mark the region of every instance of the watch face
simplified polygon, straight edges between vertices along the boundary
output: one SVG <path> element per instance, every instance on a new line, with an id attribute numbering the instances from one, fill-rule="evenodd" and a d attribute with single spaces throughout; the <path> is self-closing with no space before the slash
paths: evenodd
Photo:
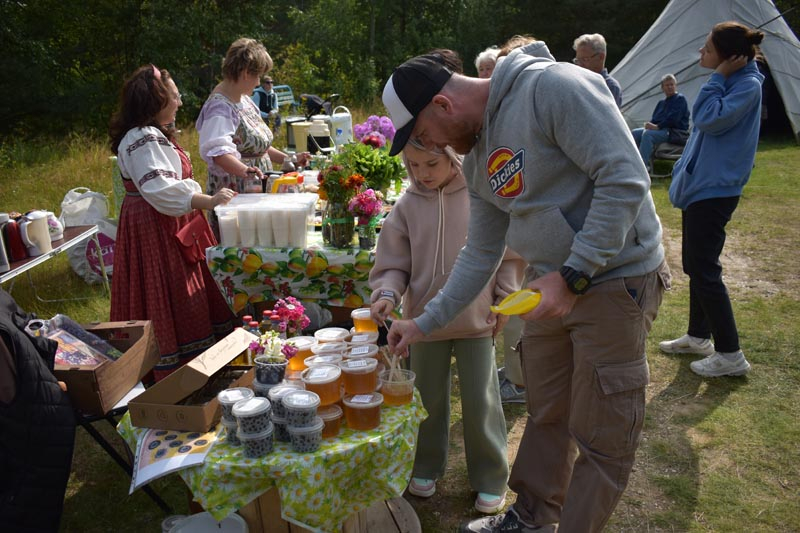
<path id="1" fill-rule="evenodd" d="M 585 290 L 587 289 L 589 285 L 589 281 L 585 278 L 581 277 L 575 281 L 574 286 L 575 290 L 580 292 Z"/>

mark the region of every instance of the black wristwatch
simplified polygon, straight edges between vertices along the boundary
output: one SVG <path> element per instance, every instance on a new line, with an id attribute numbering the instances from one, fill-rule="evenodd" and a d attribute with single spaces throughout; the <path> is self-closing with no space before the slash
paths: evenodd
<path id="1" fill-rule="evenodd" d="M 578 271 L 566 265 L 559 268 L 559 273 L 564 279 L 569 290 L 576 295 L 581 295 L 586 293 L 591 286 L 592 278 L 587 274 L 581 271 Z"/>

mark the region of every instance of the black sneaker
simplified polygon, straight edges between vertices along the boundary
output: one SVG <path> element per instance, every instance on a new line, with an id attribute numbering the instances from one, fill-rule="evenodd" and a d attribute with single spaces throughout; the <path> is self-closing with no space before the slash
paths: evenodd
<path id="1" fill-rule="evenodd" d="M 534 533 L 540 529 L 522 521 L 511 506 L 505 513 L 493 516 L 475 519 L 461 526 L 460 533 Z"/>

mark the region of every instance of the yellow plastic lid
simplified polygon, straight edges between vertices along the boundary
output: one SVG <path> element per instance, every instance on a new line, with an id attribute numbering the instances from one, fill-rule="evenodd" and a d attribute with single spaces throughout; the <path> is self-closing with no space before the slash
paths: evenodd
<path id="1" fill-rule="evenodd" d="M 539 303 L 541 299 L 541 293 L 530 289 L 523 289 L 509 295 L 501 301 L 499 305 L 495 306 L 489 306 L 492 312 L 505 315 L 518 315 L 527 313 L 534 309 Z"/>

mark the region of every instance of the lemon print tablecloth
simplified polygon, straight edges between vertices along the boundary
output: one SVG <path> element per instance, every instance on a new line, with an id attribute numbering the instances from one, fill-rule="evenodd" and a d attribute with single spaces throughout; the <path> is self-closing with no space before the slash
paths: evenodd
<path id="1" fill-rule="evenodd" d="M 247 305 L 292 296 L 301 299 L 311 299 L 328 306 L 356 308 L 368 303 L 371 291 L 367 283 L 370 270 L 374 264 L 374 250 L 362 250 L 357 247 L 341 249 L 322 246 L 321 232 L 309 233 L 309 245 L 305 248 L 226 247 L 222 246 L 211 247 L 206 250 L 206 260 L 214 279 L 234 313 L 239 313 Z"/>
<path id="2" fill-rule="evenodd" d="M 406 406 L 381 408 L 381 425 L 372 431 L 354 431 L 343 425 L 339 437 L 325 439 L 317 452 L 309 454 L 294 453 L 288 443 L 276 442 L 273 453 L 258 459 L 244 459 L 242 447 L 231 446 L 221 439 L 216 442 L 202 465 L 185 469 L 178 472 L 192 492 L 195 499 L 218 520 L 243 507 L 273 487 L 277 487 L 280 495 L 283 519 L 315 531 L 334 532 L 350 516 L 380 501 L 401 496 L 410 480 L 419 425 L 427 416 L 417 390 L 412 401 Z M 137 442 L 148 429 L 132 426 L 127 413 L 116 428 L 132 449 L 137 450 Z"/>

